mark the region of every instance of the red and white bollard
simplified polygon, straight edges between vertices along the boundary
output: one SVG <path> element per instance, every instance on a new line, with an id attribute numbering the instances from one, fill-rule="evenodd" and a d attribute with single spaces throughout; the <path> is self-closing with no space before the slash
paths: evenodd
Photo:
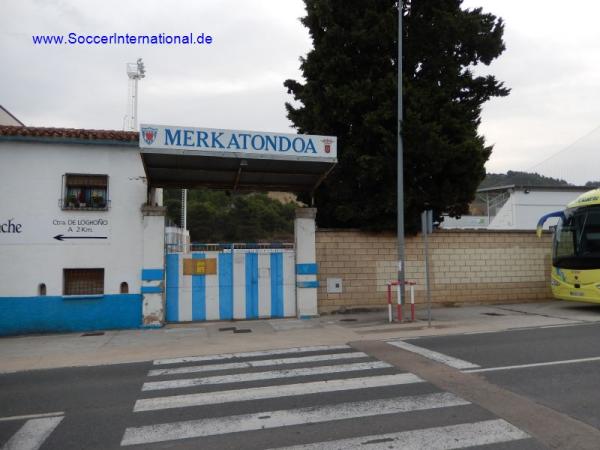
<path id="1" fill-rule="evenodd" d="M 397 321 L 402 323 L 403 317 L 402 304 L 401 300 L 400 289 L 400 283 L 397 281 L 392 281 L 387 283 L 388 316 L 389 323 L 393 322 L 392 313 L 392 300 L 391 287 L 396 285 L 397 289 Z M 415 300 L 414 290 L 415 282 L 408 281 L 403 284 L 410 287 L 411 316 L 411 322 L 415 322 L 415 309 L 414 298 Z"/>
<path id="2" fill-rule="evenodd" d="M 388 319 L 389 323 L 393 323 L 392 312 L 391 291 L 391 285 L 389 282 L 387 285 L 387 292 L 388 312 Z"/>
<path id="3" fill-rule="evenodd" d="M 401 298 L 400 289 L 400 285 L 397 281 L 395 284 L 397 287 L 397 321 L 402 323 L 403 319 L 402 302 Z"/>
<path id="4" fill-rule="evenodd" d="M 410 286 L 410 291 L 411 311 L 411 322 L 414 322 L 415 320 L 415 313 L 414 294 L 414 287 L 415 283 L 411 281 Z"/>

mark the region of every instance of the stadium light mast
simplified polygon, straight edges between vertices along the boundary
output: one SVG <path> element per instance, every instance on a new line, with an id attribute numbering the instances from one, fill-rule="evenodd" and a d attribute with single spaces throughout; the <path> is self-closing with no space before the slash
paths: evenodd
<path id="1" fill-rule="evenodd" d="M 142 58 L 138 58 L 136 63 L 126 63 L 126 71 L 129 79 L 128 98 L 128 109 L 126 119 L 126 128 L 132 131 L 137 131 L 138 109 L 138 81 L 145 77 L 145 67 Z"/>

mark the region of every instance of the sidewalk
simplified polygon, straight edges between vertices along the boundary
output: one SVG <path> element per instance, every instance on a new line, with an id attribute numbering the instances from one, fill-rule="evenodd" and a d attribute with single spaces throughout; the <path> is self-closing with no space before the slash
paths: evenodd
<path id="1" fill-rule="evenodd" d="M 387 311 L 353 314 L 326 315 L 310 320 L 286 319 L 251 321 L 196 323 L 168 326 L 163 329 L 106 331 L 100 335 L 86 336 L 82 333 L 58 334 L 0 338 L 0 373 L 39 369 L 78 366 L 85 366 L 147 361 L 156 359 L 197 355 L 228 353 L 303 346 L 344 344 L 352 341 L 389 339 L 422 336 L 499 331 L 515 328 L 550 326 L 600 322 L 600 305 L 550 301 L 552 302 L 432 309 L 432 327 L 428 329 L 426 309 L 417 311 L 417 320 L 413 323 L 387 323 Z"/>

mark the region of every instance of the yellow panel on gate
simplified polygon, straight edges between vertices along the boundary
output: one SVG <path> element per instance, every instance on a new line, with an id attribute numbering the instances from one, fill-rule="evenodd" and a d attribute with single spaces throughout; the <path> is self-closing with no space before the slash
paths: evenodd
<path id="1" fill-rule="evenodd" d="M 183 259 L 183 275 L 213 275 L 217 273 L 217 269 L 216 258 L 211 258 L 207 259 Z"/>

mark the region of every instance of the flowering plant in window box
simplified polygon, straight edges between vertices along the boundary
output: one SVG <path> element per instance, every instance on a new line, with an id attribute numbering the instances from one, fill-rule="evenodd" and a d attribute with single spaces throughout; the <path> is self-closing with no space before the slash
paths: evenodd
<path id="1" fill-rule="evenodd" d="M 78 206 L 77 197 L 74 195 L 69 195 L 67 198 L 67 206 L 71 208 Z"/>
<path id="2" fill-rule="evenodd" d="M 101 208 L 105 207 L 105 201 L 103 197 L 99 195 L 93 195 L 91 198 L 92 206 L 96 208 Z"/>

